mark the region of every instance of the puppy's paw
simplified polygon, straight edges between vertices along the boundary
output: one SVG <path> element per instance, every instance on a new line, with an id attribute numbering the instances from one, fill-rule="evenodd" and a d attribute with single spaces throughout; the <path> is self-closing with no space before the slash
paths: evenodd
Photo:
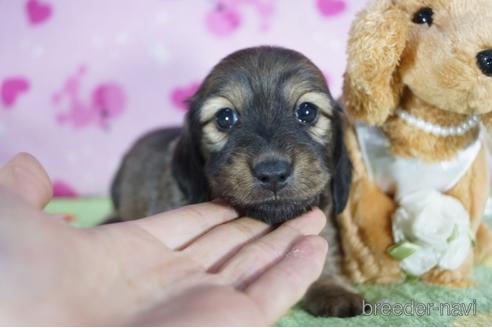
<path id="1" fill-rule="evenodd" d="M 304 300 L 304 309 L 315 316 L 332 317 L 339 317 L 343 318 L 356 316 L 363 313 L 364 300 L 362 296 L 350 291 L 343 287 L 338 285 L 315 285 L 307 293 Z"/>

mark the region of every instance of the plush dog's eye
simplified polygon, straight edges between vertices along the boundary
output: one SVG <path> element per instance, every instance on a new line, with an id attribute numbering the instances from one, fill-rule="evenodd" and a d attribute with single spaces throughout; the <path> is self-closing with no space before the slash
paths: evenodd
<path id="1" fill-rule="evenodd" d="M 298 120 L 303 123 L 307 124 L 311 124 L 315 122 L 318 117 L 318 109 L 314 104 L 307 102 L 305 102 L 300 105 L 297 110 L 296 115 Z"/>
<path id="2" fill-rule="evenodd" d="M 426 24 L 430 26 L 433 24 L 433 19 L 434 13 L 432 8 L 426 7 L 425 7 L 416 12 L 413 18 L 413 22 L 417 24 Z"/>
<path id="3" fill-rule="evenodd" d="M 223 108 L 217 112 L 215 116 L 217 125 L 220 129 L 224 130 L 228 130 L 232 128 L 238 121 L 238 116 L 236 112 L 233 109 L 229 108 Z"/>

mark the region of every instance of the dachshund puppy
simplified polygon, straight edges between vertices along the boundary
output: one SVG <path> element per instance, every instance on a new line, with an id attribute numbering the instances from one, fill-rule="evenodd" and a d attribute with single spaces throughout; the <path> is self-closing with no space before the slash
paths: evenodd
<path id="1" fill-rule="evenodd" d="M 112 185 L 112 197 L 117 217 L 126 220 L 135 219 L 189 204 L 221 198 L 234 207 L 242 215 L 258 219 L 270 224 L 278 224 L 304 213 L 314 207 L 321 207 L 329 217 L 342 211 L 346 205 L 351 179 L 351 167 L 343 141 L 341 112 L 330 94 L 323 76 L 317 67 L 300 53 L 277 47 L 257 47 L 236 52 L 222 60 L 212 71 L 190 101 L 184 127 L 158 130 L 141 138 L 126 155 Z M 305 307 L 317 314 L 345 316 L 361 313 L 362 298 L 352 292 L 339 276 L 340 252 L 336 223 L 332 219 L 325 230 L 331 250 L 327 263 L 326 276 L 309 291 Z"/>

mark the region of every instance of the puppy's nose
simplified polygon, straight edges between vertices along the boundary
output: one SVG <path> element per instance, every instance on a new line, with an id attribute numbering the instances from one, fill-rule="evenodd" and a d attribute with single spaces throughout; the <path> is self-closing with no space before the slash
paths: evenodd
<path id="1" fill-rule="evenodd" d="M 492 49 L 491 49 L 480 52 L 477 56 L 478 66 L 484 74 L 488 76 L 492 76 Z"/>
<path id="2" fill-rule="evenodd" d="M 256 178 L 260 181 L 264 188 L 271 190 L 276 192 L 283 188 L 287 185 L 287 179 L 291 176 L 292 172 L 291 164 L 284 160 L 270 160 L 268 161 L 264 161 L 257 164 L 253 167 L 253 173 Z"/>

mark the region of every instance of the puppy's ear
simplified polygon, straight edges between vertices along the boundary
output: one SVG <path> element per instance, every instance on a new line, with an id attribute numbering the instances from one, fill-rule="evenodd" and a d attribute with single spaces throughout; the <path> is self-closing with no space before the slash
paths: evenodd
<path id="1" fill-rule="evenodd" d="M 348 46 L 348 61 L 344 84 L 344 98 L 346 107 L 353 118 L 377 125 L 383 124 L 399 104 L 399 100 L 402 89 L 399 75 L 397 71 L 407 40 L 407 35 L 411 20 L 406 13 L 395 5 L 393 0 L 372 0 L 366 9 L 359 14 L 352 26 Z"/>
<path id="2" fill-rule="evenodd" d="M 201 127 L 195 116 L 195 112 L 192 108 L 187 114 L 184 125 L 173 155 L 172 164 L 172 171 L 180 189 L 183 193 L 187 202 L 196 203 L 208 200 L 208 185 L 204 170 L 204 165 L 205 161 L 201 152 L 200 142 L 201 134 Z"/>
<path id="3" fill-rule="evenodd" d="M 337 112 L 333 121 L 333 127 L 334 149 L 333 153 L 334 171 L 330 186 L 333 210 L 335 214 L 340 214 L 345 208 L 347 204 L 349 196 L 352 180 L 352 165 L 348 155 L 344 140 L 342 113 L 339 109 L 335 111 Z"/>

